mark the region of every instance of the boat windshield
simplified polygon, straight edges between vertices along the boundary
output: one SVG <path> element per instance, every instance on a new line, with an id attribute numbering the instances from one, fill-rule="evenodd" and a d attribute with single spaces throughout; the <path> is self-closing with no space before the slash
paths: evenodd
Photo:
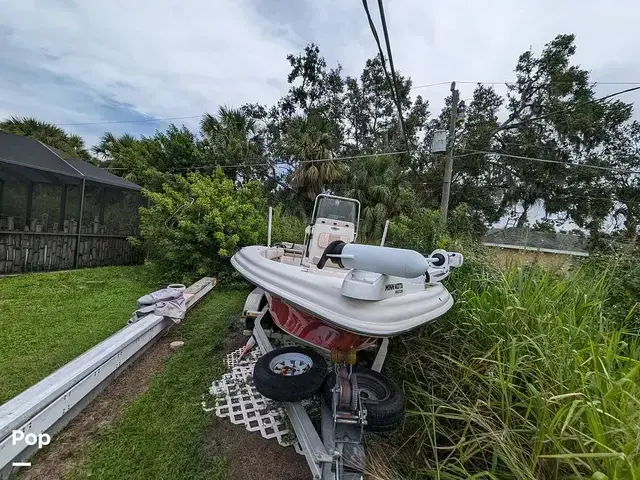
<path id="1" fill-rule="evenodd" d="M 339 198 L 325 197 L 321 197 L 318 202 L 315 218 L 325 218 L 335 220 L 350 222 L 356 225 L 358 211 L 356 202 Z"/>

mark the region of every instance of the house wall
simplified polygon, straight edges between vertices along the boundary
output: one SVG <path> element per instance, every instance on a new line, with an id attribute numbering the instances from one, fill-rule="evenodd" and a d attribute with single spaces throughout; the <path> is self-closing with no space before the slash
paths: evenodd
<path id="1" fill-rule="evenodd" d="M 492 246 L 485 246 L 485 250 L 489 259 L 501 268 L 511 268 L 517 266 L 536 263 L 552 270 L 565 271 L 575 262 L 583 258 L 583 257 L 537 251 L 531 251 L 515 249 L 499 248 Z"/>

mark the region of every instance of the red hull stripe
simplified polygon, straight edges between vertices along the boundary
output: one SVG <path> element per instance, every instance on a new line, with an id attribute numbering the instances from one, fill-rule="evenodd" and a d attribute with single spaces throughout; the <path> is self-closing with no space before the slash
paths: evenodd
<path id="1" fill-rule="evenodd" d="M 377 338 L 359 335 L 331 326 L 314 316 L 296 309 L 287 304 L 279 298 L 268 295 L 269 308 L 274 322 L 287 333 L 304 341 L 329 350 L 336 348 L 340 350 L 347 350 L 351 348 L 360 350 L 375 344 Z"/>

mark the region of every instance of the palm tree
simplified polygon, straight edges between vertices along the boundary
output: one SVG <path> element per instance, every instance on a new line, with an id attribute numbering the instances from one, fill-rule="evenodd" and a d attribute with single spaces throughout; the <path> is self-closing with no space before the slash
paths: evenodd
<path id="1" fill-rule="evenodd" d="M 256 120 L 250 117 L 239 109 L 221 106 L 215 116 L 208 113 L 203 116 L 200 127 L 205 140 L 205 148 L 209 153 L 214 164 L 231 165 L 249 165 L 253 163 L 262 163 L 262 156 L 265 150 L 263 139 Z M 251 168 L 235 168 L 225 169 L 225 173 L 231 178 L 237 179 L 239 172 L 243 180 L 256 174 Z"/>
<path id="2" fill-rule="evenodd" d="M 49 146 L 60 150 L 71 157 L 87 160 L 91 160 L 91 156 L 85 147 L 84 142 L 80 136 L 73 134 L 69 134 L 59 127 L 54 124 L 42 121 L 32 117 L 15 117 L 13 116 L 8 119 L 0 122 L 0 130 L 12 134 L 26 136 L 37 140 Z"/>
<path id="3" fill-rule="evenodd" d="M 346 171 L 344 165 L 332 159 L 335 141 L 332 136 L 330 123 L 322 117 L 312 115 L 305 117 L 301 116 L 293 117 L 286 125 L 279 149 L 282 156 L 298 163 L 292 175 L 291 180 L 292 185 L 301 196 L 312 199 L 318 194 L 342 179 Z M 322 160 L 317 162 L 313 160 Z"/>
<path id="4" fill-rule="evenodd" d="M 113 156 L 113 152 L 118 142 L 118 138 L 110 132 L 106 132 L 101 138 L 99 143 L 93 146 L 91 150 L 94 154 L 102 158 L 106 161 L 111 160 Z"/>
<path id="5" fill-rule="evenodd" d="M 132 166 L 127 163 L 128 157 L 126 150 L 128 148 L 135 148 L 139 142 L 136 138 L 129 134 L 125 134 L 118 137 L 107 131 L 101 138 L 99 143 L 90 149 L 96 156 L 102 160 L 104 166 L 117 169 L 121 169 Z M 121 172 L 119 173 L 114 171 L 113 173 L 120 175 L 125 175 Z"/>
<path id="6" fill-rule="evenodd" d="M 380 236 L 386 220 L 391 219 L 410 208 L 414 203 L 411 197 L 411 190 L 405 187 L 405 176 L 396 159 L 391 157 L 381 155 L 369 159 L 363 160 L 353 165 L 350 171 L 344 195 L 359 200 L 361 204 L 360 232 L 365 240 L 371 240 Z"/>

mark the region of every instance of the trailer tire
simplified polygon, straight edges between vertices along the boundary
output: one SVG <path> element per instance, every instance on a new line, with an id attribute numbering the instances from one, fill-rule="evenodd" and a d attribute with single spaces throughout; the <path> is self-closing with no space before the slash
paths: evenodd
<path id="1" fill-rule="evenodd" d="M 367 410 L 367 423 L 364 428 L 369 431 L 384 432 L 392 430 L 403 422 L 405 413 L 404 407 L 405 399 L 402 390 L 390 379 L 380 373 L 364 367 L 353 366 L 353 372 L 356 376 L 358 388 L 364 390 L 365 394 L 377 397 L 372 401 L 363 400 Z M 326 402 L 331 408 L 333 397 L 333 390 L 336 380 L 335 372 L 327 376 L 323 389 L 323 395 Z"/>
<path id="2" fill-rule="evenodd" d="M 258 392 L 270 399 L 282 402 L 290 402 L 299 401 L 311 397 L 321 389 L 327 372 L 327 363 L 322 356 L 310 348 L 298 347 L 286 347 L 273 350 L 259 358 L 255 365 L 253 375 L 253 381 Z M 277 369 L 287 373 L 275 373 Z M 289 366 L 292 359 L 294 363 L 294 367 Z"/>

